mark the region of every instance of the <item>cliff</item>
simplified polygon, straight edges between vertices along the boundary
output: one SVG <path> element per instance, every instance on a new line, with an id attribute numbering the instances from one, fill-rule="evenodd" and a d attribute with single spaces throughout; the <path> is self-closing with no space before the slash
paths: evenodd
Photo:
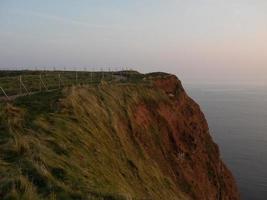
<path id="1" fill-rule="evenodd" d="M 1 105 L 0 114 L 0 199 L 147 199 L 159 200 L 194 199 L 214 199 L 232 200 L 239 199 L 238 191 L 233 177 L 220 158 L 218 147 L 212 140 L 205 118 L 199 107 L 186 93 L 178 79 L 172 75 L 160 75 L 153 74 L 147 76 L 150 84 L 109 84 L 105 83 L 95 86 L 79 86 L 66 88 L 62 91 L 57 91 L 19 98 L 14 102 Z"/>

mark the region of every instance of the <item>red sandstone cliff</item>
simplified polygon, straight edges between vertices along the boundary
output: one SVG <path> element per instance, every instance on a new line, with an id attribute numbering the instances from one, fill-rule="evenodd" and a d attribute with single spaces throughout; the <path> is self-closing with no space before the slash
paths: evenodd
<path id="1" fill-rule="evenodd" d="M 159 121 L 163 119 L 167 122 L 169 129 L 162 127 L 163 137 L 163 145 L 165 148 L 163 152 L 159 149 L 155 152 L 151 152 L 151 156 L 155 156 L 159 165 L 165 173 L 168 173 L 177 184 L 178 188 L 181 181 L 185 181 L 190 189 L 193 199 L 208 199 L 213 200 L 217 199 L 230 200 L 240 199 L 239 193 L 234 179 L 231 173 L 220 158 L 220 155 L 218 147 L 213 141 L 209 133 L 208 125 L 204 115 L 201 110 L 198 104 L 191 99 L 186 93 L 182 86 L 180 81 L 173 75 L 170 75 L 163 78 L 154 78 L 154 87 L 159 88 L 169 95 L 173 102 L 169 105 L 161 103 L 158 105 L 157 109 L 151 112 L 147 110 L 148 108 L 143 105 L 140 105 L 139 109 L 142 109 L 142 113 L 137 108 L 137 122 L 141 125 L 146 123 Z M 145 115 L 141 121 L 138 112 L 140 112 L 142 117 L 146 113 L 150 113 Z M 167 168 L 165 161 L 169 163 Z"/>

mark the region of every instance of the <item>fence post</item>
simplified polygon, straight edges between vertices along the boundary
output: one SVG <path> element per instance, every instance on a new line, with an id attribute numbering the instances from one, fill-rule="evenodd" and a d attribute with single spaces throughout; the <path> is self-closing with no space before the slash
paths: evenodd
<path id="1" fill-rule="evenodd" d="M 76 84 L 77 86 L 78 78 L 78 74 L 76 70 Z"/>
<path id="2" fill-rule="evenodd" d="M 108 69 L 108 73 L 111 77 L 111 82 L 112 80 L 112 75 L 110 67 Z"/>
<path id="3" fill-rule="evenodd" d="M 48 91 L 48 88 L 44 83 L 42 79 L 41 73 L 40 75 L 39 78 L 40 76 L 40 80 L 41 86 L 42 84 L 44 88 Z"/>
<path id="4" fill-rule="evenodd" d="M 20 88 L 20 95 L 22 95 L 22 84 L 21 86 L 22 79 L 20 74 L 19 78 Z"/>
<path id="5" fill-rule="evenodd" d="M 128 70 L 127 72 L 128 68 L 126 66 L 125 68 L 125 74 L 127 82 L 128 80 Z"/>
<path id="6" fill-rule="evenodd" d="M 41 83 L 42 85 L 41 80 L 41 73 L 39 76 L 39 90 L 41 93 L 42 87 L 42 86 Z"/>
<path id="7" fill-rule="evenodd" d="M 29 91 L 27 89 L 22 80 L 22 76 L 20 74 L 20 83 L 23 88 L 24 88 L 28 95 L 30 95 Z"/>
<path id="8" fill-rule="evenodd" d="M 11 100 L 10 99 L 2 87 L 0 87 L 0 88 L 4 94 L 7 99 L 7 100 Z"/>
<path id="9" fill-rule="evenodd" d="M 59 82 L 58 81 L 59 86 L 59 90 L 61 87 L 61 80 L 60 76 L 61 78 L 60 74 L 58 74 Z"/>

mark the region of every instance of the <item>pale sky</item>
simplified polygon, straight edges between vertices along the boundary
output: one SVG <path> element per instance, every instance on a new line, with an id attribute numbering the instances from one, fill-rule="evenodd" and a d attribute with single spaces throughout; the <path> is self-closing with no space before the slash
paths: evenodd
<path id="1" fill-rule="evenodd" d="M 267 81 L 267 0 L 261 0 L 117 0 L 0 0 L 0 68 L 12 67 L 16 68 L 53 67 L 82 67 L 126 67 L 136 69 L 142 72 L 157 71 L 164 71 L 174 73 L 184 81 L 211 81 L 218 80 L 223 81 L 240 80 Z"/>

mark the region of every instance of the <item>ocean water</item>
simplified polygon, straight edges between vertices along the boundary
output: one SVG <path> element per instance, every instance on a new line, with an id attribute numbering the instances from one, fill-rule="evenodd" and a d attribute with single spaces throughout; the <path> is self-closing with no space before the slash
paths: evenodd
<path id="1" fill-rule="evenodd" d="M 222 158 L 235 177 L 241 194 L 241 199 L 246 200 L 267 200 L 267 86 L 261 85 L 234 85 L 206 84 L 200 85 L 188 84 L 184 84 L 188 93 L 201 107 L 209 124 L 211 134 L 215 142 L 219 145 Z"/>

